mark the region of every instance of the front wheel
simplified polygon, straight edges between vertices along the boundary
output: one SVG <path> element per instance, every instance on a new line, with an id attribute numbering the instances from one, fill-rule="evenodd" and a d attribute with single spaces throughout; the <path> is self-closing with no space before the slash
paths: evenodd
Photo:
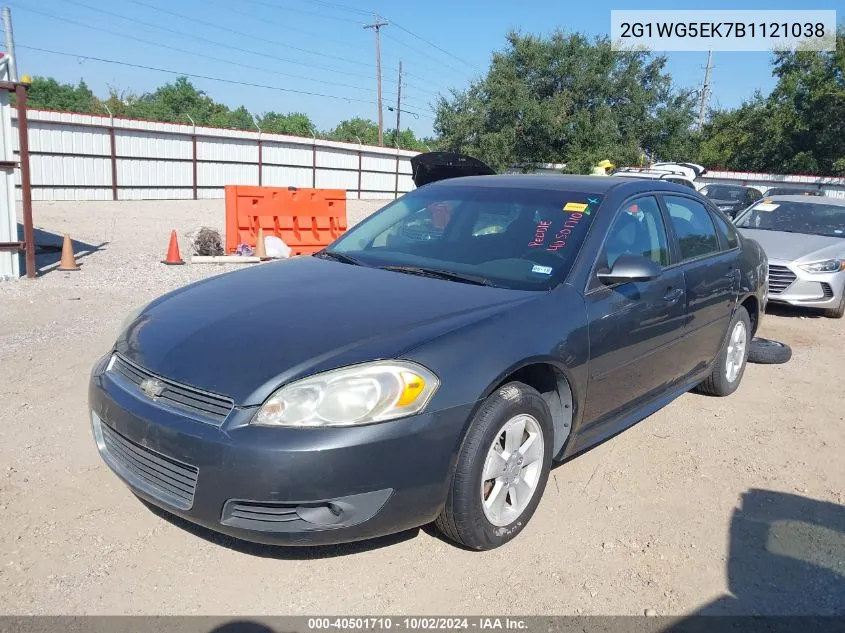
<path id="1" fill-rule="evenodd" d="M 750 318 L 745 307 L 739 306 L 736 311 L 731 321 L 725 343 L 716 360 L 711 375 L 698 386 L 697 390 L 708 395 L 719 396 L 726 396 L 732 394 L 738 387 L 744 374 L 748 355 L 750 335 Z"/>
<path id="2" fill-rule="evenodd" d="M 436 521 L 437 528 L 451 540 L 474 550 L 490 550 L 507 543 L 523 530 L 534 513 L 546 486 L 552 459 L 553 429 L 551 415 L 544 399 L 536 390 L 520 382 L 512 382 L 503 386 L 488 397 L 474 417 L 460 451 L 455 473 L 447 497 L 445 507 Z"/>

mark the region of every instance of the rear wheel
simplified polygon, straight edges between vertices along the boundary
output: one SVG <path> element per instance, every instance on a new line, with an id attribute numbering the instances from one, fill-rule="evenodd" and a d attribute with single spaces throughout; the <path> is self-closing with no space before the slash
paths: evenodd
<path id="1" fill-rule="evenodd" d="M 748 353 L 751 327 L 748 313 L 745 307 L 739 306 L 736 311 L 729 327 L 727 337 L 722 349 L 716 360 L 711 375 L 698 386 L 697 390 L 708 395 L 725 396 L 732 394 L 738 387 L 744 374 Z"/>
<path id="2" fill-rule="evenodd" d="M 551 464 L 553 428 L 549 409 L 541 395 L 534 388 L 519 382 L 510 382 L 490 395 L 475 415 L 460 451 L 455 472 L 443 511 L 436 521 L 437 528 L 451 540 L 474 550 L 489 550 L 507 543 L 523 530 L 535 511 L 546 485 Z"/>

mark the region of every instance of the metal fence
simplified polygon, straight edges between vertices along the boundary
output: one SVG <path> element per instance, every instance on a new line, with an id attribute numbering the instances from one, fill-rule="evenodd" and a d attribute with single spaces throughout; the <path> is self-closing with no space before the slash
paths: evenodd
<path id="1" fill-rule="evenodd" d="M 398 197 L 414 188 L 409 160 L 418 152 L 256 132 L 38 110 L 28 110 L 32 200 L 117 200 L 222 198 L 226 184 L 329 188 L 346 190 L 348 198 L 383 199 Z M 16 171 L 17 199 L 21 198 L 20 172 Z M 20 159 L 19 148 L 15 140 L 16 161 Z"/>

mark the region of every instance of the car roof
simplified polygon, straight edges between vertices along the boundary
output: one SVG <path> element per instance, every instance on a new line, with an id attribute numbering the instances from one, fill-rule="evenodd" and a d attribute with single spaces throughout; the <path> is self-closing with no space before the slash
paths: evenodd
<path id="1" fill-rule="evenodd" d="M 689 188 L 659 179 L 649 179 L 621 176 L 611 176 L 532 174 L 498 174 L 450 178 L 431 183 L 425 187 L 451 186 L 521 188 L 603 194 L 613 189 L 635 184 L 637 191 L 659 190 L 669 192 L 690 192 Z"/>
<path id="2" fill-rule="evenodd" d="M 717 186 L 733 188 L 748 189 L 752 188 L 756 189 L 755 187 L 748 185 L 742 185 L 733 183 L 713 182 L 708 182 L 702 186 Z"/>
<path id="3" fill-rule="evenodd" d="M 828 196 L 785 195 L 764 196 L 760 202 L 767 201 L 775 201 L 794 202 L 808 204 L 824 204 L 828 205 L 841 206 L 845 207 L 845 199 L 835 198 Z"/>

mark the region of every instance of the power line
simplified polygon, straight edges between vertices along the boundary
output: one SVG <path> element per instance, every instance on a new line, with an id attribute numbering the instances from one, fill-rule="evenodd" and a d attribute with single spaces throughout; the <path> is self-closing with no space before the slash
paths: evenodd
<path id="1" fill-rule="evenodd" d="M 414 37 L 445 54 L 461 62 L 474 70 L 478 70 L 475 66 L 464 59 L 444 49 L 439 46 L 393 21 L 390 21 L 392 25 Z"/>
<path id="2" fill-rule="evenodd" d="M 38 52 L 82 59 L 164 73 L 237 85 L 267 89 L 283 92 L 326 98 L 373 105 L 374 101 L 352 97 L 287 88 L 265 84 L 235 80 L 202 74 L 179 71 L 146 65 L 64 51 L 60 51 L 18 44 L 17 47 Z M 418 115 L 431 119 L 435 118 L 419 111 Z"/>
<path id="3" fill-rule="evenodd" d="M 338 3 L 323 1 L 325 0 L 310 0 L 309 4 L 314 4 L 319 6 L 323 6 L 329 8 L 344 10 L 361 15 L 371 16 L 373 12 L 358 8 L 352 7 Z"/>
<path id="4" fill-rule="evenodd" d="M 245 2 L 256 5 L 277 10 L 284 10 L 319 17 L 325 19 L 333 20 L 348 23 L 360 24 L 359 20 L 354 20 L 350 18 L 329 15 L 287 7 L 281 7 L 275 4 L 274 4 L 260 0 L 242 0 Z"/>
<path id="5" fill-rule="evenodd" d="M 27 11 L 43 15 L 50 18 L 106 33 L 122 38 L 130 39 L 160 48 L 164 48 L 185 54 L 208 57 L 204 54 L 194 52 L 107 29 L 62 16 L 51 14 L 27 7 L 18 7 Z M 247 52 L 268 58 L 348 76 L 372 80 L 371 76 L 339 70 L 330 67 L 307 63 L 292 59 L 279 57 L 245 49 L 238 49 Z M 183 36 L 202 39 L 219 46 L 226 46 L 234 50 L 239 50 L 220 42 L 176 31 L 175 32 Z M 251 69 L 256 69 L 255 67 L 224 59 L 216 58 L 216 63 L 223 63 Z M 264 69 L 259 69 L 276 74 L 284 74 Z M 157 28 L 173 31 L 164 27 L 154 26 Z M 138 21 L 133 19 L 120 16 L 133 21 Z"/>
<path id="6" fill-rule="evenodd" d="M 467 73 L 456 68 L 424 52 L 417 48 L 411 46 L 388 34 L 385 34 L 385 37 L 404 46 L 410 50 L 431 60 L 444 68 L 449 69 L 464 77 L 468 77 Z"/>
<path id="7" fill-rule="evenodd" d="M 130 2 L 170 15 L 255 40 L 266 42 L 275 46 L 279 45 L 276 40 L 272 40 L 224 26 L 201 20 L 196 19 L 190 16 L 156 6 L 141 0 L 130 0 Z M 63 0 L 66 2 L 111 15 L 150 26 L 152 28 L 157 28 L 196 39 L 217 44 L 221 43 L 199 36 L 195 36 L 176 30 L 145 22 L 85 4 L 76 0 Z M 307 49 L 285 44 L 285 48 L 361 66 L 370 67 L 369 63 Z M 227 45 L 229 49 L 284 61 L 292 61 L 262 53 L 258 51 Z M 357 77 L 372 79 L 359 74 L 333 70 L 339 73 Z M 390 83 L 395 83 L 395 80 L 385 80 Z M 355 46 L 360 50 L 360 44 Z M 418 77 L 424 81 L 426 79 Z"/>
<path id="8" fill-rule="evenodd" d="M 331 59 L 364 66 L 370 66 L 365 62 L 352 60 L 347 57 L 332 55 L 308 49 L 301 48 L 287 44 L 281 44 L 276 40 L 272 40 L 259 37 L 259 36 L 198 19 L 190 16 L 156 6 L 140 0 L 128 0 L 132 3 L 152 9 L 168 15 L 185 19 L 197 24 L 201 24 L 247 38 L 265 42 L 311 55 L 315 55 Z M 91 7 L 87 5 L 83 5 L 75 0 L 63 0 L 69 2 L 83 6 Z M 227 45 L 227 47 L 237 50 L 245 50 L 235 48 Z M 93 9 L 96 10 L 106 12 L 100 9 Z M 255 53 L 262 55 L 262 53 Z"/>

